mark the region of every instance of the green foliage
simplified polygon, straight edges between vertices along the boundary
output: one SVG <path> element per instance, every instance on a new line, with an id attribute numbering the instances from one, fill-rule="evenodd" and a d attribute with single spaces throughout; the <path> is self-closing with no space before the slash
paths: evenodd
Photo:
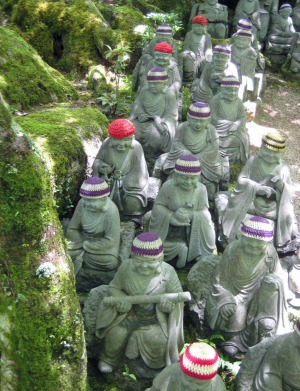
<path id="1" fill-rule="evenodd" d="M 190 98 L 191 91 L 190 86 L 187 85 L 182 87 L 182 121 L 186 121 L 187 116 L 187 112 L 189 107 L 191 103 Z"/>
<path id="2" fill-rule="evenodd" d="M 153 22 L 154 22 L 156 28 L 159 24 L 168 23 L 172 29 L 173 34 L 175 34 L 183 29 L 183 25 L 180 16 L 176 13 L 170 12 L 172 13 L 165 13 L 151 12 L 146 15 L 147 19 L 148 19 Z"/>
<path id="3" fill-rule="evenodd" d="M 125 367 L 124 373 L 123 371 L 123 375 L 128 377 L 135 381 L 137 381 L 137 380 L 136 376 L 132 373 L 130 373 L 129 368 L 125 363 L 124 369 Z"/>

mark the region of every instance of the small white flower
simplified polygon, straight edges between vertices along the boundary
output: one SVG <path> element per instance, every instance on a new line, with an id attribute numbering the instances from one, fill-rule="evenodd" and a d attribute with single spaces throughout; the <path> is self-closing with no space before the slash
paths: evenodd
<path id="1" fill-rule="evenodd" d="M 56 269 L 54 265 L 52 263 L 48 262 L 44 262 L 38 267 L 36 271 L 36 275 L 40 278 L 43 277 L 47 278 L 51 278 Z"/>

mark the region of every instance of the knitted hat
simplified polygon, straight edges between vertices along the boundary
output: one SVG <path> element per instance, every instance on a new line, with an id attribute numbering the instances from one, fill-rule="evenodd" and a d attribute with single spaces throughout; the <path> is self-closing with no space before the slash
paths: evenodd
<path id="1" fill-rule="evenodd" d="M 153 258 L 158 258 L 162 255 L 163 251 L 163 246 L 162 241 L 159 236 L 152 232 L 143 232 L 135 237 L 131 249 L 131 253 L 134 254 L 146 257 Z"/>
<path id="2" fill-rule="evenodd" d="M 108 185 L 104 179 L 96 177 L 91 177 L 86 180 L 83 183 L 81 187 L 79 192 L 80 196 L 87 198 L 93 199 L 97 199 L 101 198 L 106 197 L 110 194 L 110 190 Z"/>
<path id="3" fill-rule="evenodd" d="M 158 26 L 156 30 L 156 34 L 167 35 L 172 35 L 172 30 L 169 25 L 170 24 L 163 24 L 159 26 Z"/>
<path id="4" fill-rule="evenodd" d="M 238 37 L 239 37 L 251 40 L 252 38 L 252 33 L 248 30 L 244 29 L 240 29 L 236 32 L 235 36 Z"/>
<path id="5" fill-rule="evenodd" d="M 108 130 L 109 135 L 113 138 L 117 139 L 121 139 L 133 135 L 135 131 L 135 127 L 134 126 L 128 119 L 122 119 L 124 118 L 120 119 L 115 120 L 109 125 Z"/>
<path id="6" fill-rule="evenodd" d="M 197 15 L 199 16 L 195 16 L 192 20 L 192 24 L 196 24 L 207 25 L 208 23 L 208 21 L 206 17 L 202 15 Z"/>
<path id="7" fill-rule="evenodd" d="M 195 175 L 199 175 L 201 171 L 201 166 L 199 161 L 195 156 L 191 155 L 183 155 L 176 161 L 175 166 L 175 172 L 181 174 Z"/>
<path id="8" fill-rule="evenodd" d="M 166 53 L 172 54 L 173 53 L 173 49 L 171 45 L 169 43 L 165 42 L 161 42 L 156 45 L 155 44 L 154 51 Z"/>
<path id="9" fill-rule="evenodd" d="M 239 79 L 234 76 L 230 75 L 226 76 L 225 75 L 221 81 L 221 86 L 228 87 L 239 88 L 240 84 Z"/>
<path id="10" fill-rule="evenodd" d="M 248 18 L 241 18 L 238 22 L 237 27 L 238 31 L 239 29 L 246 30 L 251 30 L 252 28 L 252 23 L 250 19 Z"/>
<path id="11" fill-rule="evenodd" d="M 264 147 L 275 152 L 284 152 L 285 150 L 285 146 L 286 146 L 284 137 L 277 133 L 271 132 L 262 137 L 262 145 L 264 145 Z"/>
<path id="12" fill-rule="evenodd" d="M 180 366 L 182 371 L 187 375 L 193 378 L 201 380 L 208 380 L 212 379 L 217 375 L 218 367 L 218 361 L 219 357 L 217 351 L 211 346 L 203 342 L 195 342 L 197 343 L 190 344 L 184 352 L 180 356 Z"/>
<path id="13" fill-rule="evenodd" d="M 230 45 L 226 44 L 217 44 L 213 49 L 213 53 L 216 53 L 228 56 L 229 58 L 231 54 L 231 50 Z"/>
<path id="14" fill-rule="evenodd" d="M 281 11 L 287 9 L 292 10 L 292 8 L 290 4 L 286 3 L 284 4 L 282 4 L 279 9 L 279 11 Z"/>
<path id="15" fill-rule="evenodd" d="M 147 81 L 154 82 L 158 82 L 167 81 L 169 77 L 165 69 L 157 67 L 158 68 L 151 68 L 148 73 L 147 76 Z"/>
<path id="16" fill-rule="evenodd" d="M 296 322 L 294 329 L 296 333 L 300 336 L 300 320 L 299 318 Z"/>
<path id="17" fill-rule="evenodd" d="M 201 120 L 204 119 L 209 119 L 210 117 L 210 109 L 208 105 L 206 103 L 202 102 L 195 102 L 189 107 L 187 115 L 192 118 Z"/>
<path id="18" fill-rule="evenodd" d="M 268 219 L 258 216 L 251 216 L 253 217 L 247 219 L 243 224 L 241 230 L 243 235 L 252 238 L 258 239 L 264 241 L 272 241 L 273 237 L 273 228 L 271 224 Z"/>

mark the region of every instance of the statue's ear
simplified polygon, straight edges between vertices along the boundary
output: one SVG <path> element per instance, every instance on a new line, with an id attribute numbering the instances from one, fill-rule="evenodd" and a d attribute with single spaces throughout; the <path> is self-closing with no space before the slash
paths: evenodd
<path id="1" fill-rule="evenodd" d="M 168 89 L 168 85 L 166 84 L 163 89 L 162 92 L 165 94 L 166 93 Z"/>

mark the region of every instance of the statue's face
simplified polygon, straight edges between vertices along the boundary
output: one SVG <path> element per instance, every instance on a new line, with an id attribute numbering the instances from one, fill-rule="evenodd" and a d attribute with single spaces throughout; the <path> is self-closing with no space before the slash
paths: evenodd
<path id="1" fill-rule="evenodd" d="M 148 88 L 153 94 L 157 94 L 161 93 L 166 85 L 166 82 L 152 82 L 148 81 Z"/>
<path id="2" fill-rule="evenodd" d="M 122 152 L 127 151 L 130 147 L 132 143 L 133 137 L 134 136 L 128 136 L 130 137 L 125 137 L 121 139 L 117 139 L 111 138 L 112 141 L 111 142 L 112 147 L 116 149 L 117 151 Z"/>
<path id="3" fill-rule="evenodd" d="M 176 179 L 175 181 L 177 186 L 181 188 L 182 190 L 186 191 L 190 191 L 195 188 L 196 188 L 199 181 L 199 179 L 200 175 L 196 175 L 182 174 L 176 173 Z"/>
<path id="4" fill-rule="evenodd" d="M 163 257 L 155 258 L 145 257 L 140 255 L 132 254 L 132 261 L 134 268 L 138 274 L 142 275 L 143 276 L 147 276 L 156 275 L 162 261 Z"/>
<path id="5" fill-rule="evenodd" d="M 213 6 L 217 4 L 218 2 L 218 0 L 206 0 L 206 3 L 211 6 Z"/>
<path id="6" fill-rule="evenodd" d="M 168 66 L 170 63 L 171 58 L 171 54 L 169 53 L 165 53 L 157 51 L 156 52 L 155 50 L 154 55 L 155 62 L 158 66 L 163 68 Z"/>
<path id="7" fill-rule="evenodd" d="M 259 239 L 253 238 L 248 237 L 242 234 L 241 236 L 242 246 L 243 252 L 250 256 L 257 256 L 265 254 L 268 244 L 268 242 Z"/>
<path id="8" fill-rule="evenodd" d="M 239 48 L 244 49 L 249 47 L 251 42 L 250 39 L 245 38 L 236 36 L 234 41 L 234 45 Z"/>
<path id="9" fill-rule="evenodd" d="M 220 92 L 222 100 L 223 99 L 229 102 L 234 102 L 237 100 L 238 96 L 238 88 L 232 87 L 226 87 L 222 86 Z"/>
<path id="10" fill-rule="evenodd" d="M 95 199 L 91 199 L 89 198 L 83 197 L 83 207 L 87 210 L 91 212 L 100 212 L 104 210 L 107 203 L 108 197 L 104 197 Z"/>
<path id="11" fill-rule="evenodd" d="M 289 9 L 284 9 L 280 11 L 279 12 L 280 16 L 285 19 L 287 19 L 291 14 L 292 10 L 288 8 Z"/>
<path id="12" fill-rule="evenodd" d="M 171 43 L 172 41 L 172 37 L 171 35 L 167 35 L 161 34 L 157 33 L 159 34 L 156 34 L 156 41 L 159 42 L 166 42 Z"/>
<path id="13" fill-rule="evenodd" d="M 270 164 L 270 165 L 279 164 L 280 161 L 282 156 L 282 153 L 280 152 L 273 151 L 269 149 L 262 145 L 260 148 L 259 155 L 264 162 Z"/>
<path id="14" fill-rule="evenodd" d="M 208 128 L 210 121 L 210 119 L 197 119 L 191 118 L 188 114 L 187 119 L 187 120 L 190 126 L 194 131 L 199 132 L 203 131 Z"/>
<path id="15" fill-rule="evenodd" d="M 195 34 L 200 35 L 201 35 L 205 34 L 206 30 L 206 25 L 203 25 L 195 23 L 193 24 L 192 25 L 192 30 Z"/>
<path id="16" fill-rule="evenodd" d="M 212 57 L 212 64 L 215 70 L 217 70 L 221 72 L 224 71 L 228 63 L 229 59 L 230 58 L 224 55 L 221 55 L 217 53 L 214 53 Z"/>

